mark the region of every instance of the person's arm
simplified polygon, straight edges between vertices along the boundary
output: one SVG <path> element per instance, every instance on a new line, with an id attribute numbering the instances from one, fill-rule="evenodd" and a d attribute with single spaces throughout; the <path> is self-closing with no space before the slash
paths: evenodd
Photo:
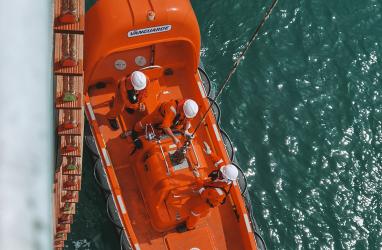
<path id="1" fill-rule="evenodd" d="M 191 128 L 191 124 L 189 120 L 187 120 L 185 124 L 183 129 L 185 130 L 183 131 L 187 131 Z"/>
<path id="2" fill-rule="evenodd" d="M 173 133 L 171 129 L 167 127 L 168 128 L 163 128 L 163 129 L 167 135 L 169 135 L 172 139 L 175 144 L 179 147 L 180 145 L 180 141 Z"/>
<path id="3" fill-rule="evenodd" d="M 210 147 L 207 142 L 204 141 L 203 143 L 204 145 L 204 151 L 205 151 L 207 155 L 209 155 L 215 167 L 220 169 L 225 164 L 222 157 L 220 157 L 212 151 Z"/>
<path id="4" fill-rule="evenodd" d="M 145 88 L 143 91 L 142 89 L 138 95 L 138 100 L 139 100 L 137 104 L 138 105 L 138 109 L 140 112 L 144 112 L 146 109 L 146 107 L 145 102 L 144 102 L 147 97 L 147 91 Z"/>
<path id="5" fill-rule="evenodd" d="M 182 131 L 186 136 L 186 134 L 190 134 L 190 132 L 188 131 L 191 127 L 191 124 L 189 120 L 187 120 L 183 127 L 183 131 Z"/>
<path id="6" fill-rule="evenodd" d="M 119 81 L 119 88 L 123 103 L 125 104 L 128 103 L 127 91 L 126 86 L 126 81 L 127 79 L 125 77 L 123 78 Z"/>
<path id="7" fill-rule="evenodd" d="M 214 164 L 214 166 L 220 169 L 221 167 L 225 165 L 225 164 L 222 157 L 220 157 L 216 154 L 212 152 L 210 156 Z"/>
<path id="8" fill-rule="evenodd" d="M 175 107 L 166 105 L 165 108 L 165 115 L 162 123 L 160 126 L 164 131 L 167 135 L 171 137 L 173 141 L 177 146 L 178 147 L 180 147 L 180 142 L 178 138 L 176 138 L 171 129 L 171 126 L 176 115 L 175 111 L 174 113 L 173 110 L 174 108 Z"/>
<path id="9" fill-rule="evenodd" d="M 185 123 L 183 130 L 184 128 L 183 134 L 187 137 L 185 138 L 191 139 L 195 138 L 194 137 L 193 133 L 190 131 L 188 130 L 191 128 L 191 124 L 189 120 L 187 120 L 186 125 Z"/>
<path id="10" fill-rule="evenodd" d="M 121 82 L 121 93 L 124 105 L 125 105 L 125 108 L 129 109 L 132 114 L 135 111 L 133 110 L 137 110 L 140 108 L 139 101 L 139 99 L 137 103 L 131 103 L 130 101 L 130 97 L 127 95 L 132 94 L 128 92 L 135 92 L 133 88 L 129 82 L 130 80 L 130 78 L 123 78 L 123 80 Z M 137 95 L 138 95 L 139 98 L 139 92 Z"/>

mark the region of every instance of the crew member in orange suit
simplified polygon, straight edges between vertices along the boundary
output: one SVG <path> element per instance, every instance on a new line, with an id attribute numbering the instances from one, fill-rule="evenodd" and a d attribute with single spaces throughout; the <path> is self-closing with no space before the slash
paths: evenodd
<path id="1" fill-rule="evenodd" d="M 211 180 L 210 184 L 214 186 L 224 187 L 229 189 L 232 183 L 232 182 L 236 180 L 238 176 L 238 170 L 236 166 L 232 164 L 225 162 L 222 157 L 220 157 L 212 151 L 208 144 L 205 142 L 203 142 L 204 146 L 204 150 L 206 154 L 210 157 L 216 169 L 209 174 L 209 176 Z"/>
<path id="2" fill-rule="evenodd" d="M 210 211 L 210 208 L 214 208 L 224 203 L 226 198 L 227 194 L 224 188 L 216 187 L 203 187 L 199 189 L 199 190 L 197 195 L 190 199 L 188 203 L 189 211 L 189 215 L 185 222 L 177 227 L 177 232 L 184 232 L 188 230 L 193 230 L 200 219 L 208 215 Z"/>
<path id="3" fill-rule="evenodd" d="M 231 164 L 226 164 L 222 159 L 212 152 L 210 148 L 206 142 L 204 142 L 204 151 L 211 157 L 214 164 L 218 169 L 209 174 L 210 180 L 205 182 L 202 188 L 198 190 L 198 195 L 190 199 L 189 204 L 190 209 L 189 213 L 189 217 L 187 218 L 186 223 L 181 225 L 177 227 L 177 232 L 183 232 L 187 230 L 192 230 L 200 219 L 208 215 L 210 208 L 214 208 L 225 203 L 226 198 L 230 191 L 233 182 L 237 179 L 238 175 L 238 171 L 237 167 Z"/>
<path id="4" fill-rule="evenodd" d="M 111 109 L 107 115 L 107 117 L 112 128 L 112 129 L 116 130 L 120 128 L 116 119 L 125 109 L 129 113 L 133 113 L 137 110 L 142 111 L 146 110 L 145 109 L 144 99 L 147 97 L 146 85 L 147 86 L 149 81 L 145 74 L 140 71 L 134 71 L 129 77 L 125 77 L 119 80 L 116 93 L 111 106 Z"/>
<path id="5" fill-rule="evenodd" d="M 132 138 L 137 148 L 141 148 L 141 143 L 138 137 L 138 132 L 143 132 L 147 124 L 151 124 L 155 127 L 159 126 L 165 133 L 171 137 L 175 144 L 179 147 L 180 145 L 180 140 L 173 134 L 172 130 L 181 130 L 186 136 L 190 136 L 192 134 L 188 131 L 191 126 L 190 120 L 196 116 L 198 112 L 198 105 L 194 100 L 190 99 L 184 100 L 171 100 L 167 102 L 162 103 L 154 112 L 146 116 L 140 121 L 136 123 L 132 132 Z"/>

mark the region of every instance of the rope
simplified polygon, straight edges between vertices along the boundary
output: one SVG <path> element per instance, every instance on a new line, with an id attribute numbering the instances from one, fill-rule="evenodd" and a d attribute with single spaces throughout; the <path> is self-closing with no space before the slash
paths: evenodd
<path id="1" fill-rule="evenodd" d="M 207 110 L 204 114 L 202 118 L 197 125 L 193 133 L 192 134 L 191 139 L 195 134 L 197 130 L 198 130 L 202 123 L 205 119 L 208 113 L 211 109 L 213 105 L 221 94 L 224 89 L 227 85 L 235 72 L 236 72 L 237 68 L 242 60 L 244 59 L 245 55 L 249 49 L 256 39 L 259 32 L 269 17 L 271 13 L 277 4 L 279 0 L 273 0 L 265 15 L 257 27 L 255 31 L 250 39 L 246 44 L 245 48 L 241 51 L 240 55 L 233 65 L 231 69 L 225 79 L 223 84 L 219 90 L 217 94 L 211 102 Z M 254 231 L 255 235 L 259 238 L 263 245 L 266 250 L 266 246 L 265 242 L 261 235 L 255 230 Z M 184 146 L 188 145 L 190 139 L 188 139 L 185 144 Z"/>
<path id="2" fill-rule="evenodd" d="M 213 104 L 220 95 L 229 82 L 234 73 L 236 72 L 237 68 L 247 52 L 256 39 L 258 34 L 260 30 L 263 26 L 273 10 L 276 5 L 278 1 L 279 0 L 273 0 L 265 15 L 257 27 L 255 31 L 250 39 L 246 44 L 245 48 L 241 51 L 240 55 L 233 65 L 231 69 L 225 79 L 223 84 L 219 90 L 217 94 L 213 100 L 210 104 L 207 110 L 204 114 L 202 118 L 197 125 L 192 135 L 193 137 L 199 128 L 202 123 L 205 119 L 208 113 L 211 109 Z"/>

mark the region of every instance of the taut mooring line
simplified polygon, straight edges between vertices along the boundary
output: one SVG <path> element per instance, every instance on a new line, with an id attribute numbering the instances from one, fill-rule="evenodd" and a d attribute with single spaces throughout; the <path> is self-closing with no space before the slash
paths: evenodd
<path id="1" fill-rule="evenodd" d="M 257 27 L 249 41 L 246 44 L 245 48 L 241 51 L 240 55 L 233 65 L 231 69 L 225 79 L 223 84 L 214 98 L 210 103 L 209 107 L 196 127 L 191 137 L 193 137 L 200 126 L 211 109 L 213 104 L 220 95 L 229 82 L 234 73 L 236 72 L 237 68 L 247 52 L 256 39 L 256 38 L 259 33 L 259 32 L 263 26 L 278 2 L 278 0 L 273 0 L 265 15 Z"/>

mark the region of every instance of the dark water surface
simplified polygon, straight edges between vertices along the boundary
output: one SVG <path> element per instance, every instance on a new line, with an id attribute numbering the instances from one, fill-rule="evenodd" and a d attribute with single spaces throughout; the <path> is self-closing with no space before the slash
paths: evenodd
<path id="1" fill-rule="evenodd" d="M 219 101 L 222 108 L 222 126 L 230 135 L 237 150 L 238 161 L 246 171 L 250 184 L 250 192 L 256 218 L 269 249 L 382 249 L 382 159 L 381 155 L 382 131 L 381 94 L 382 0 L 338 0 L 334 1 L 304 0 L 281 0 L 266 24 L 254 46 L 249 52 Z M 202 59 L 216 89 L 222 82 L 238 53 L 265 12 L 265 7 L 270 1 L 241 0 L 209 1 L 193 0 L 193 5 L 199 21 L 203 42 Z M 92 177 L 89 157 L 85 155 L 84 181 L 77 215 L 65 249 L 118 249 L 118 240 L 106 218 L 103 198 Z"/>

